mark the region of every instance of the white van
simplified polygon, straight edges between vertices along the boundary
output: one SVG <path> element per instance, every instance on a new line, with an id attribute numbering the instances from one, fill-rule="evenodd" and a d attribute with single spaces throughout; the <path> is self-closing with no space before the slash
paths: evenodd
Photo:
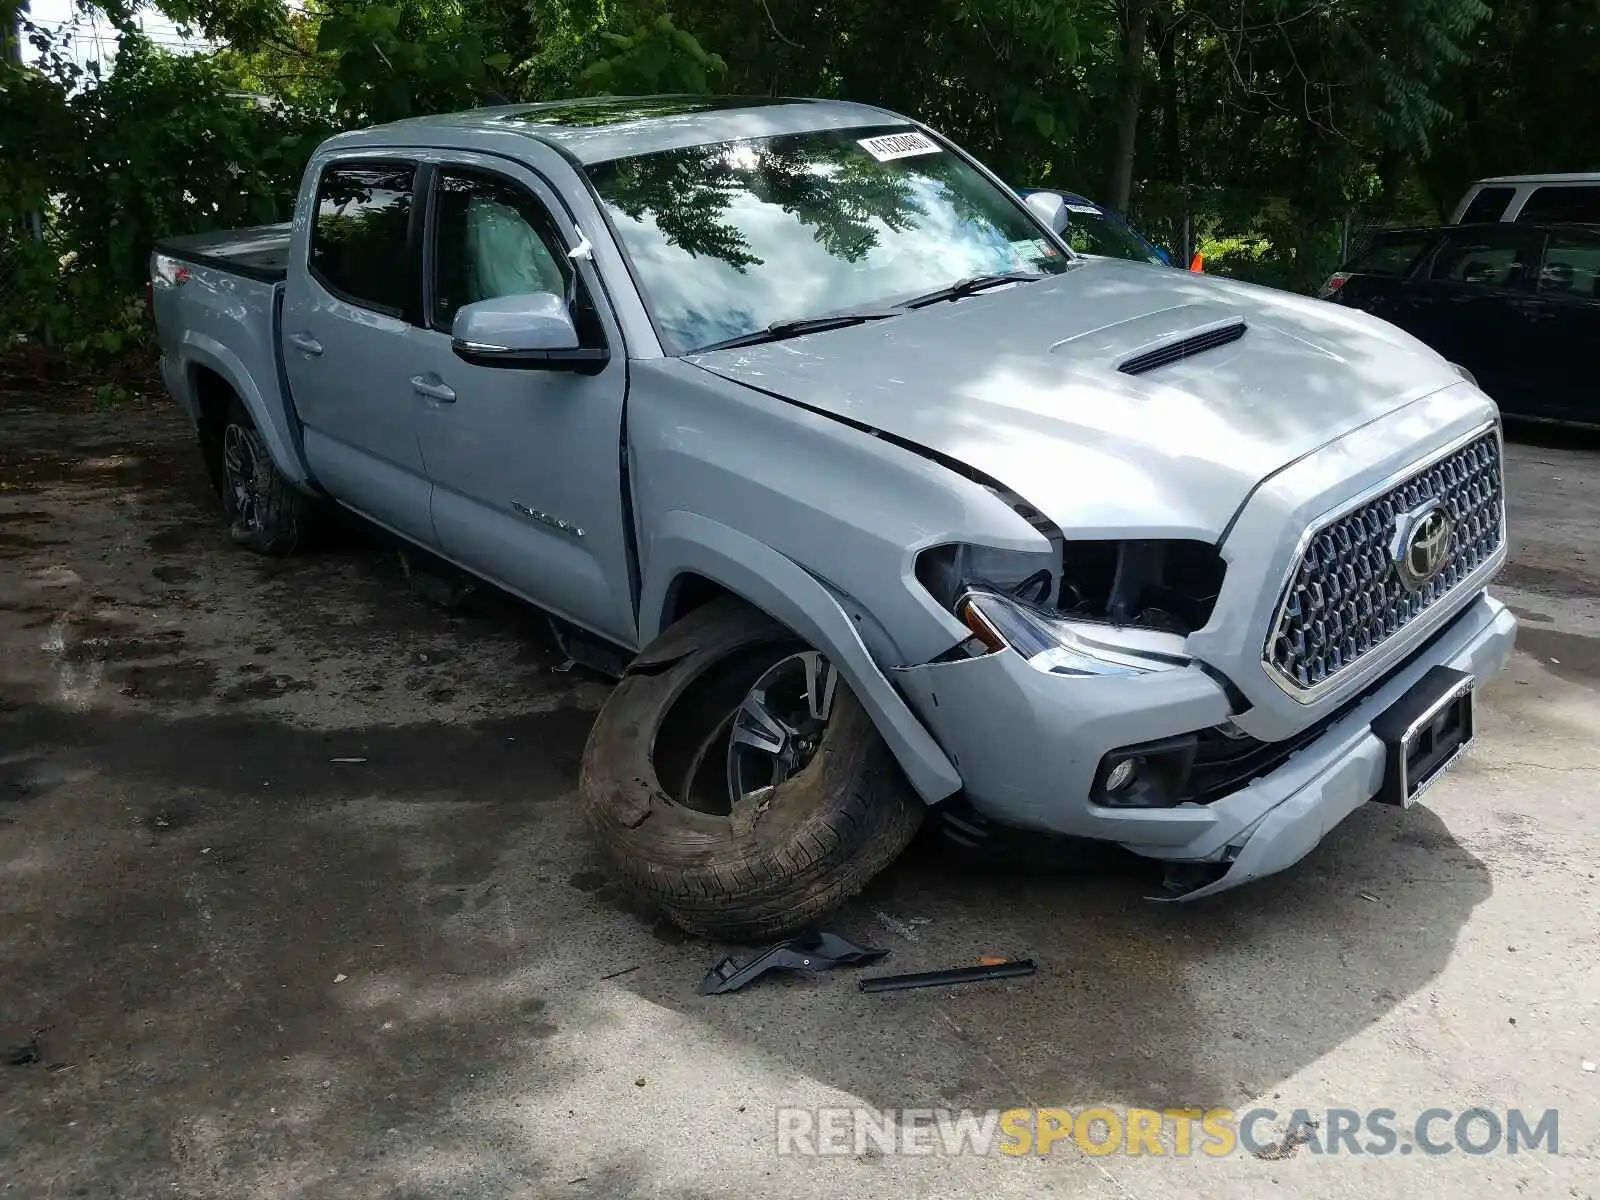
<path id="1" fill-rule="evenodd" d="M 1600 223 L 1600 172 L 1509 176 L 1484 179 L 1472 184 L 1452 214 L 1451 224 L 1523 221 Z"/>

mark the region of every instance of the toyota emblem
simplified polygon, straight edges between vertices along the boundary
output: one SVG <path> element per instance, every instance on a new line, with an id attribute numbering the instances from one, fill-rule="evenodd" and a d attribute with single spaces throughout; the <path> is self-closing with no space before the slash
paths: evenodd
<path id="1" fill-rule="evenodd" d="M 1418 591 L 1441 571 L 1449 561 L 1454 523 L 1443 505 L 1434 503 L 1404 515 L 1398 520 L 1391 553 L 1401 581 L 1410 591 Z"/>

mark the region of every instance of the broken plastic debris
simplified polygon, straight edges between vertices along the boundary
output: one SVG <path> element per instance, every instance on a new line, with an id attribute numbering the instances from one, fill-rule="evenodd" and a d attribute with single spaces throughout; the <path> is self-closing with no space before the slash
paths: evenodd
<path id="1" fill-rule="evenodd" d="M 838 966 L 855 966 L 875 962 L 886 955 L 887 951 L 862 947 L 836 934 L 813 930 L 772 946 L 743 964 L 736 963 L 731 957 L 723 959 L 709 970 L 699 988 L 700 995 L 715 995 L 735 991 L 771 969 L 822 971 Z"/>
<path id="2" fill-rule="evenodd" d="M 334 978 L 333 983 L 338 984 L 347 980 L 348 976 L 343 973 L 338 973 Z"/>
<path id="3" fill-rule="evenodd" d="M 569 673 L 576 664 L 575 660 L 569 658 L 560 664 L 551 669 L 556 673 Z"/>
<path id="4" fill-rule="evenodd" d="M 1360 898 L 1375 903 L 1379 902 L 1378 897 L 1369 893 L 1363 892 L 1359 894 Z"/>
<path id="5" fill-rule="evenodd" d="M 865 992 L 879 992 L 945 986 L 1032 975 L 1037 969 L 1032 959 L 1002 960 L 996 964 L 908 974 L 870 977 L 858 980 L 858 990 Z"/>
<path id="6" fill-rule="evenodd" d="M 1582 1069 L 1586 1072 L 1593 1073 L 1597 1071 L 1597 1065 L 1594 1061 L 1584 1060 L 1581 1065 Z"/>

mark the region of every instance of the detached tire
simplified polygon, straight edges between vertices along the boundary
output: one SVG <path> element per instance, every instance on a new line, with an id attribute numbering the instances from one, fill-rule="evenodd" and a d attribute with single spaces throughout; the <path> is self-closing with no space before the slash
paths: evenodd
<path id="1" fill-rule="evenodd" d="M 265 442 L 241 402 L 235 396 L 230 403 L 217 438 L 217 479 L 232 540 L 261 555 L 285 557 L 306 541 L 322 515 L 319 501 L 296 488 L 278 469 Z"/>
<path id="2" fill-rule="evenodd" d="M 700 766 L 717 773 L 732 719 L 753 684 L 808 650 L 792 633 L 739 601 L 719 601 L 697 610 L 667 631 L 640 655 L 601 710 L 585 748 L 580 789 L 584 814 L 613 873 L 624 887 L 691 933 L 733 941 L 763 940 L 800 928 L 859 891 L 911 843 L 923 819 L 925 806 L 911 791 L 869 717 L 841 678 L 834 677 L 827 714 L 807 763 L 777 783 L 748 793 L 765 797 L 757 804 L 730 802 L 726 816 L 689 805 Z"/>

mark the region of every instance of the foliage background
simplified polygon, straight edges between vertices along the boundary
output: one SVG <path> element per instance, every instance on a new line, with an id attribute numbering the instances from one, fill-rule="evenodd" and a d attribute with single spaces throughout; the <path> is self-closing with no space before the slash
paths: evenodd
<path id="1" fill-rule="evenodd" d="M 160 0 L 153 8 L 227 46 L 214 54 L 173 55 L 137 35 L 137 0 L 109 0 L 94 11 L 125 34 L 114 66 L 106 72 L 74 66 L 59 33 L 32 23 L 26 4 L 0 5 L 0 33 L 14 29 L 33 51 L 25 68 L 10 33 L 0 68 L 0 340 L 47 337 L 76 347 L 114 350 L 142 328 L 138 303 L 149 245 L 159 235 L 286 219 L 302 165 L 317 141 L 335 129 L 484 103 L 606 93 L 712 92 L 836 96 L 883 104 L 931 122 L 1017 183 L 1069 186 L 1125 211 L 1172 251 L 1204 250 L 1209 270 L 1309 290 L 1335 266 L 1350 234 L 1372 223 L 1440 219 L 1474 176 L 1529 170 L 1576 170 L 1600 167 L 1600 0 L 733 0 Z"/>

